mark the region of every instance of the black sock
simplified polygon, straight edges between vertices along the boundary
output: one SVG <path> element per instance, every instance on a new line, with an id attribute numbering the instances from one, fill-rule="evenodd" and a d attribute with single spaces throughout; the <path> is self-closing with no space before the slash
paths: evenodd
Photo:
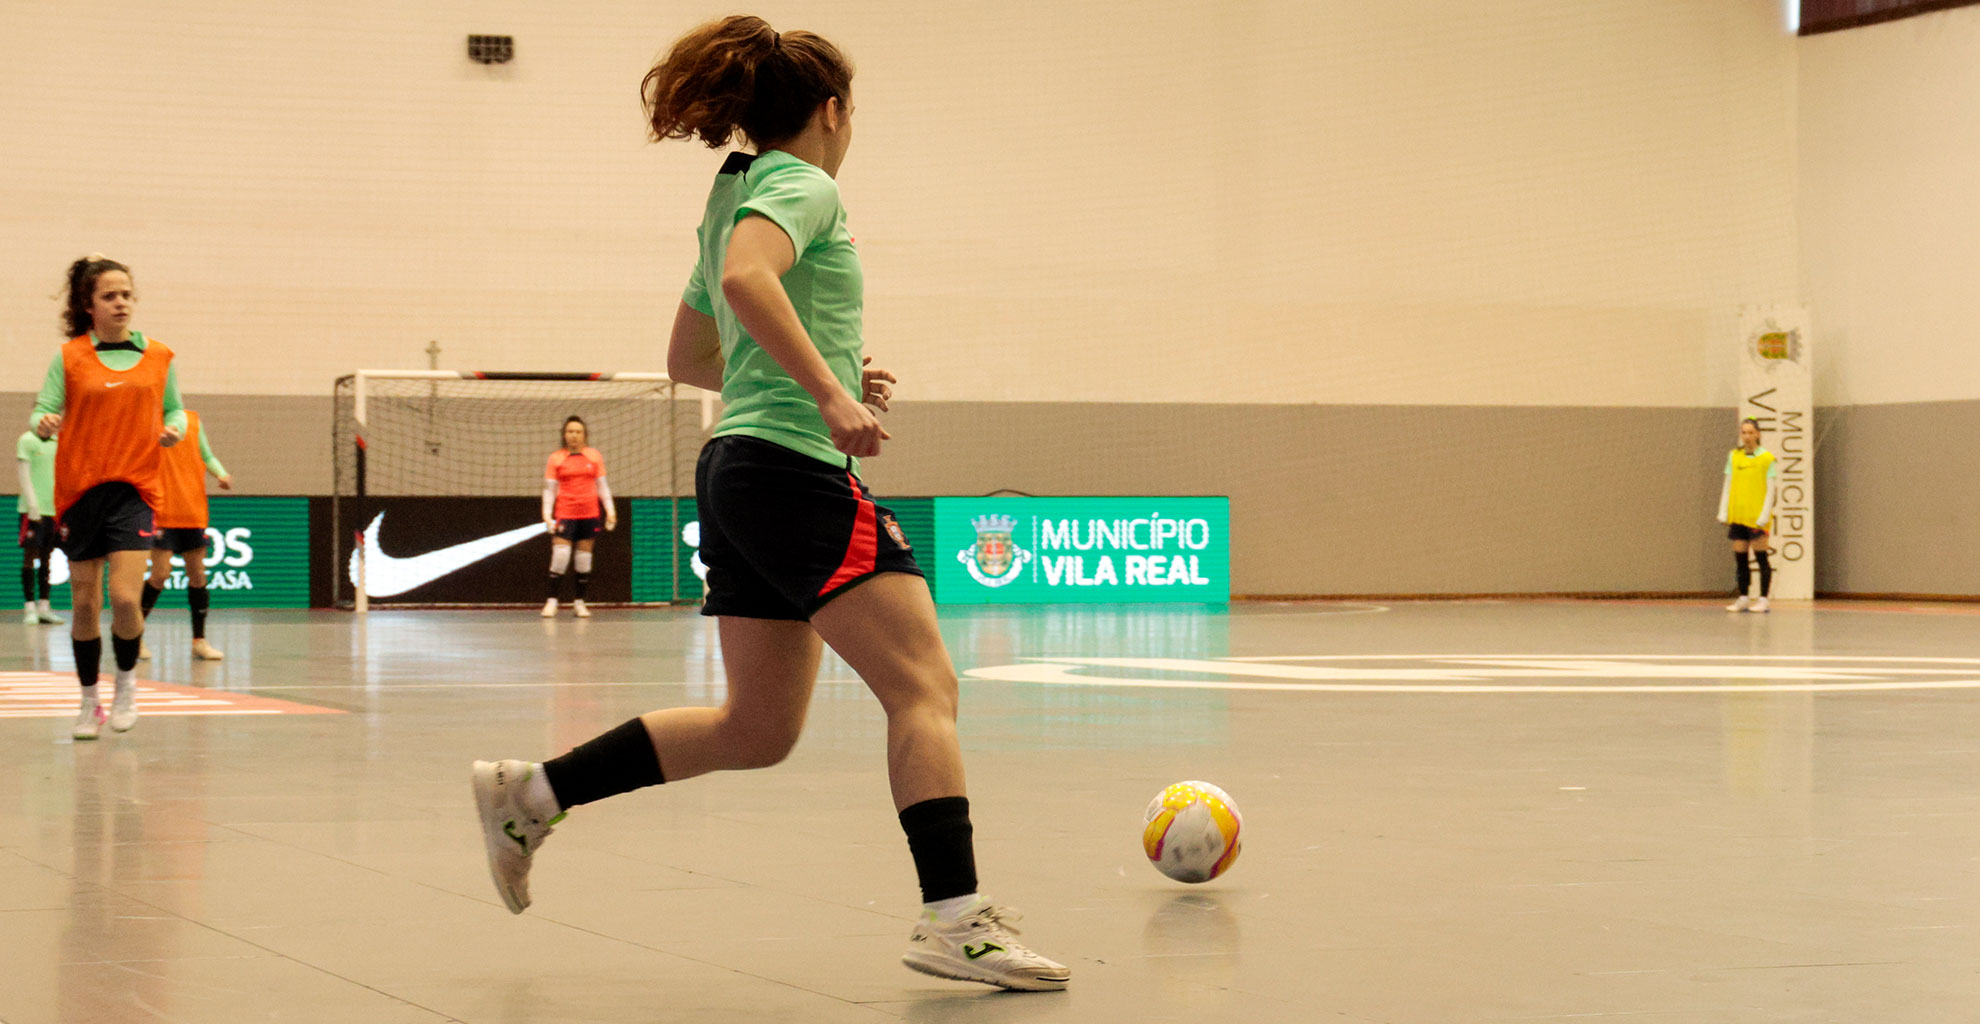
<path id="1" fill-rule="evenodd" d="M 1747 595 L 1751 581 L 1751 571 L 1746 553 L 1735 553 L 1737 589 L 1737 595 L 1743 597 Z"/>
<path id="2" fill-rule="evenodd" d="M 32 602 L 35 598 L 34 588 L 35 580 L 34 570 L 32 566 L 32 558 L 24 560 L 21 571 L 22 590 L 25 601 Z"/>
<path id="3" fill-rule="evenodd" d="M 661 765 L 643 720 L 634 718 L 543 764 L 545 775 L 561 810 L 664 782 Z"/>
<path id="4" fill-rule="evenodd" d="M 574 576 L 574 590 L 575 600 L 583 601 L 586 597 L 590 574 L 586 572 L 576 572 Z"/>
<path id="5" fill-rule="evenodd" d="M 161 589 L 157 588 L 147 579 L 143 586 L 141 604 L 143 615 L 147 618 L 154 608 L 162 593 Z"/>
<path id="6" fill-rule="evenodd" d="M 549 573 L 546 589 L 546 599 L 554 599 L 558 597 L 561 589 L 561 582 L 563 574 L 559 573 Z"/>
<path id="7" fill-rule="evenodd" d="M 139 657 L 142 636 L 128 639 L 116 636 L 113 631 L 112 640 L 113 657 L 119 671 L 130 671 L 134 669 Z"/>
<path id="8" fill-rule="evenodd" d="M 72 640 L 72 648 L 80 686 L 91 687 L 97 685 L 102 644 L 100 637 L 88 640 Z"/>
<path id="9" fill-rule="evenodd" d="M 978 885 L 973 850 L 973 830 L 969 819 L 967 798 L 958 796 L 924 800 L 899 812 L 899 818 L 907 837 L 925 903 L 976 893 Z"/>
<path id="10" fill-rule="evenodd" d="M 1760 596 L 1765 597 L 1770 594 L 1772 573 L 1769 555 L 1767 551 L 1757 551 L 1753 554 L 1758 566 L 1760 591 Z"/>
<path id="11" fill-rule="evenodd" d="M 45 601 L 50 598 L 50 566 L 51 558 L 45 554 L 38 562 L 37 573 L 37 582 L 40 600 Z"/>
<path id="12" fill-rule="evenodd" d="M 204 586 L 189 587 L 187 591 L 188 602 L 191 610 L 192 634 L 195 640 L 204 639 L 206 623 L 210 600 L 208 588 Z"/>

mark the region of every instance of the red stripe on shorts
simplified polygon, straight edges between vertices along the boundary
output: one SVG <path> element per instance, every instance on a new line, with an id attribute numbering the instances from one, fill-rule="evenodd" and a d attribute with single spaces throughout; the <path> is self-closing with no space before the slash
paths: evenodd
<path id="1" fill-rule="evenodd" d="M 857 501 L 857 511 L 846 553 L 839 567 L 818 592 L 821 597 L 842 585 L 874 571 L 877 552 L 877 518 L 874 504 L 864 493 L 857 479 L 849 472 L 847 477 Z"/>

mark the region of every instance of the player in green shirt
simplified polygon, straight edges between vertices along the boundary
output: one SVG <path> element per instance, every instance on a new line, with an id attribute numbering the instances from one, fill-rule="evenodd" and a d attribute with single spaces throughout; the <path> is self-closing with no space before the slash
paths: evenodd
<path id="1" fill-rule="evenodd" d="M 474 783 L 492 874 L 505 903 L 518 914 L 527 906 L 530 858 L 568 808 L 642 787 L 716 771 L 765 767 L 783 759 L 800 733 L 822 655 L 821 639 L 858 671 L 886 712 L 891 793 L 919 876 L 924 903 L 902 962 L 923 973 L 1023 990 L 1064 989 L 1070 970 L 1015 941 L 1009 911 L 979 896 L 957 723 L 958 686 L 924 578 L 892 513 L 875 502 L 858 476 L 857 458 L 879 455 L 888 434 L 877 417 L 891 399 L 892 374 L 864 367 L 862 271 L 835 179 L 852 139 L 851 65 L 833 44 L 810 32 L 778 33 L 760 18 L 734 15 L 689 32 L 649 73 L 643 86 L 654 140 L 697 138 L 720 149 L 740 135 L 755 151 L 729 153 L 710 191 L 698 233 L 699 258 L 675 317 L 667 364 L 673 379 L 722 393 L 726 409 L 697 465 L 696 488 L 708 592 L 702 613 L 717 617 L 729 692 L 725 706 L 663 709 L 635 718 L 549 762 L 475 762 Z"/>
<path id="2" fill-rule="evenodd" d="M 54 614 L 50 602 L 50 561 L 56 546 L 56 521 L 54 515 L 54 468 L 57 446 L 55 434 L 34 429 L 23 433 L 18 440 L 16 452 L 19 487 L 17 510 L 20 515 L 19 540 L 23 555 L 21 577 L 24 605 L 23 622 L 29 624 L 62 624 L 65 620 Z"/>

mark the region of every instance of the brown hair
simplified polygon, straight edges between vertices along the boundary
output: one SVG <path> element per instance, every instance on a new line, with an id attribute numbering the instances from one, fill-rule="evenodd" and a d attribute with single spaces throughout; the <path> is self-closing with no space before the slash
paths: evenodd
<path id="1" fill-rule="evenodd" d="M 801 132 L 818 105 L 832 98 L 849 101 L 853 67 L 837 47 L 816 33 L 797 31 L 779 34 L 761 17 L 735 15 L 697 27 L 677 41 L 665 57 L 648 72 L 641 85 L 652 140 L 699 138 L 712 149 L 727 146 L 738 133 L 759 149 L 789 139 Z"/>
<path id="2" fill-rule="evenodd" d="M 62 315 L 62 325 L 67 338 L 79 337 L 93 330 L 92 302 L 96 283 L 102 274 L 114 270 L 130 275 L 130 268 L 99 253 L 93 253 L 72 263 L 67 273 L 67 290 L 66 303 Z"/>

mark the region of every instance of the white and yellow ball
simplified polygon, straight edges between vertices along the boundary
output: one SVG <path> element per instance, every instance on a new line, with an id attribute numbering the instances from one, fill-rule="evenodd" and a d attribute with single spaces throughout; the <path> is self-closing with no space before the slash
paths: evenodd
<path id="1" fill-rule="evenodd" d="M 1169 785 L 1147 807 L 1143 837 L 1144 851 L 1155 868 L 1172 879 L 1187 883 L 1200 883 L 1218 877 L 1228 870 L 1240 852 L 1242 816 L 1235 802 L 1221 788 L 1203 781 L 1184 781 Z"/>

